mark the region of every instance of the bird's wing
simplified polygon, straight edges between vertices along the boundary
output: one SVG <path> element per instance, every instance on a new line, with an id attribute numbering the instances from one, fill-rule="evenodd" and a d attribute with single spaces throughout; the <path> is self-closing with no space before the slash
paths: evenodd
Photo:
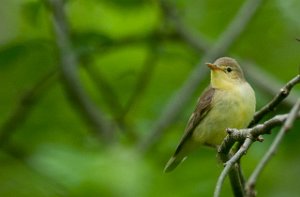
<path id="1" fill-rule="evenodd" d="M 190 138 L 194 130 L 200 122 L 207 114 L 210 110 L 211 108 L 211 104 L 213 96 L 215 93 L 215 89 L 209 86 L 203 93 L 199 99 L 197 103 L 196 107 L 190 118 L 186 127 L 185 132 L 176 150 L 174 155 L 177 155 L 180 151 L 185 142 Z"/>

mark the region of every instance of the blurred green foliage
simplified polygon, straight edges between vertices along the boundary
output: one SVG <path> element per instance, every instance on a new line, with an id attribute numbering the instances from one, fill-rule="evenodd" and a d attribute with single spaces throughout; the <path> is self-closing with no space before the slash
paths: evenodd
<path id="1" fill-rule="evenodd" d="M 71 35 L 74 48 L 80 60 L 80 73 L 81 81 L 88 93 L 104 112 L 109 119 L 113 119 L 124 110 L 139 86 L 143 88 L 123 118 L 123 123 L 129 132 L 134 134 L 135 138 L 118 129 L 118 142 L 106 148 L 93 134 L 72 105 L 59 78 L 49 83 L 33 102 L 23 122 L 14 122 L 18 126 L 16 130 L 12 130 L 10 138 L 0 150 L 0 196 L 173 196 L 212 196 L 216 181 L 223 167 L 216 160 L 214 151 L 205 149 L 195 152 L 172 174 L 162 174 L 163 167 L 178 142 L 198 95 L 208 83 L 208 78 L 201 84 L 192 101 L 176 121 L 167 129 L 167 133 L 147 155 L 140 154 L 136 144 L 151 131 L 152 126 L 173 94 L 183 83 L 202 56 L 183 41 L 169 36 L 173 30 L 164 18 L 159 3 L 155 0 L 150 1 L 128 0 L 68 0 L 66 4 L 66 11 L 71 28 Z M 3 0 L 0 9 L 0 113 L 0 126 L 9 119 L 26 92 L 48 73 L 58 68 L 57 50 L 49 11 L 42 1 L 34 0 Z M 300 38 L 300 1 L 296 0 L 277 1 L 265 1 L 240 38 L 236 41 L 230 52 L 238 57 L 256 62 L 263 69 L 284 83 L 298 73 L 300 45 L 294 38 Z M 267 167 L 258 183 L 259 196 L 298 196 L 300 192 L 298 185 L 300 159 L 298 149 L 300 133 L 296 130 L 300 128 L 299 122 L 286 137 L 276 156 Z M 192 1 L 176 0 L 171 2 L 177 7 L 179 15 L 195 35 L 203 36 L 208 42 L 213 43 L 231 21 L 243 2 L 236 0 L 229 3 L 219 0 Z M 265 143 L 255 143 L 241 163 L 247 176 L 251 172 L 268 147 L 274 135 L 266 137 Z M 258 108 L 268 101 L 272 97 L 262 92 L 257 92 Z M 230 185 L 226 183 L 223 196 L 231 196 Z M 120 108 L 108 104 L 112 99 L 119 103 Z M 102 79 L 102 89 L 97 84 L 97 76 Z M 139 78 L 146 78 L 143 85 L 139 84 Z M 280 108 L 281 112 L 286 112 L 290 109 Z M 147 67 L 144 76 L 140 76 Z M 104 80 L 107 85 L 103 87 Z"/>

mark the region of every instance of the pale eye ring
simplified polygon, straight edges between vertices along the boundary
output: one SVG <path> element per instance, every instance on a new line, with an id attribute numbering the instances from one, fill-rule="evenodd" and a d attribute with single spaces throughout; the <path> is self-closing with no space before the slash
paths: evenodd
<path id="1" fill-rule="evenodd" d="M 226 69 L 227 72 L 231 72 L 232 70 L 232 68 L 228 67 Z"/>

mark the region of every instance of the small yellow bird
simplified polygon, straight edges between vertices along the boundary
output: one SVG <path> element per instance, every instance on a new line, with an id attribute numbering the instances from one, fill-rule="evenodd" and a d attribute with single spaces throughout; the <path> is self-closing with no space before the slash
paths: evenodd
<path id="1" fill-rule="evenodd" d="M 213 63 L 206 63 L 211 70 L 211 81 L 210 85 L 202 94 L 199 99 L 195 109 L 189 120 L 183 136 L 174 154 L 167 163 L 164 172 L 169 172 L 176 168 L 187 155 L 187 154 L 201 145 L 204 145 L 212 147 L 218 147 L 226 135 L 226 128 L 235 128 L 239 129 L 247 127 L 252 119 L 255 112 L 256 102 L 255 94 L 252 88 L 246 81 L 242 70 L 236 60 L 228 57 L 223 57 L 218 59 Z"/>

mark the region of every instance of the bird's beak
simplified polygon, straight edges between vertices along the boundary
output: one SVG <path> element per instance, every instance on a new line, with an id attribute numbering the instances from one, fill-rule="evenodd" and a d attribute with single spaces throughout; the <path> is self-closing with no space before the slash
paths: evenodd
<path id="1" fill-rule="evenodd" d="M 221 68 L 214 64 L 210 63 L 206 63 L 207 66 L 212 70 L 223 70 Z"/>

